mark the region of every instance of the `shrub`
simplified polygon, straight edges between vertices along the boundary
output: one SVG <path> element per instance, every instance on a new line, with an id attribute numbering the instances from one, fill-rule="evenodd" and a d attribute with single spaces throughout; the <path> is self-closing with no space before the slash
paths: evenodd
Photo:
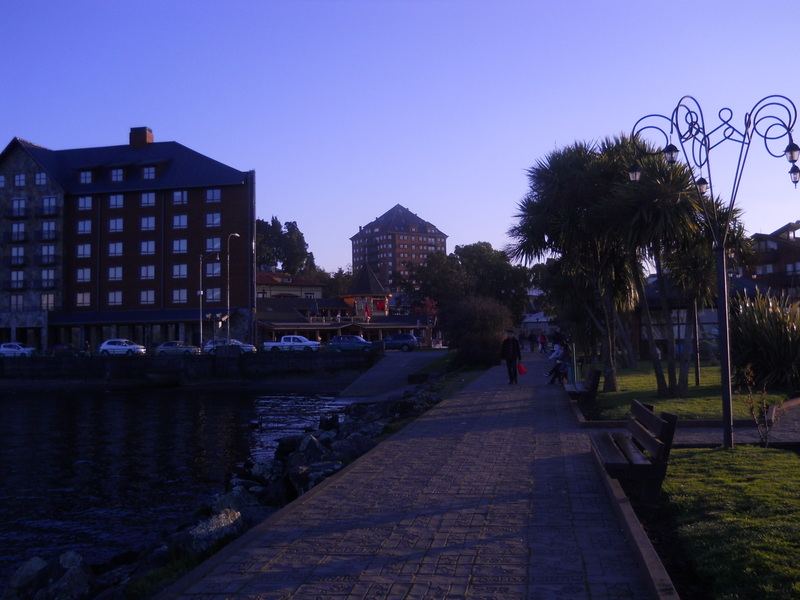
<path id="1" fill-rule="evenodd" d="M 755 297 L 738 296 L 732 304 L 730 319 L 730 337 L 732 361 L 734 366 L 740 368 L 751 366 L 756 387 L 784 387 L 794 391 L 800 384 L 800 305 L 784 296 L 777 297 L 766 296 L 759 291 Z"/>
<path id="2" fill-rule="evenodd" d="M 460 366 L 490 366 L 498 364 L 500 360 L 499 350 L 506 330 L 512 327 L 512 319 L 507 308 L 494 299 L 482 297 L 471 297 L 463 299 L 444 315 L 443 323 L 450 345 L 456 352 L 455 363 Z"/>

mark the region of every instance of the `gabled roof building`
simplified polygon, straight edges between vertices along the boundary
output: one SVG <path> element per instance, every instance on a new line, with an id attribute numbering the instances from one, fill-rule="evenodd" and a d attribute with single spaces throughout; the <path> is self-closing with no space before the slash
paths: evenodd
<path id="1" fill-rule="evenodd" d="M 443 233 L 434 225 L 423 219 L 401 205 L 397 204 L 381 216 L 359 228 L 359 232 L 350 238 L 352 246 L 352 272 L 357 273 L 364 267 L 369 266 L 388 293 L 397 291 L 397 285 L 392 279 L 393 273 L 398 272 L 403 275 L 408 275 L 407 264 L 425 264 L 429 254 L 435 251 L 446 253 L 446 241 L 448 236 Z"/>
<path id="2" fill-rule="evenodd" d="M 57 342 L 95 349 L 105 337 L 126 337 L 148 346 L 177 337 L 196 344 L 212 335 L 220 321 L 227 320 L 230 306 L 230 325 L 240 338 L 252 339 L 255 328 L 254 240 L 255 236 L 255 173 L 236 170 L 175 142 L 155 142 L 149 127 L 132 127 L 127 145 L 53 151 L 15 137 L 0 154 L 0 234 L 4 242 L 0 254 L 0 341 L 19 340 L 43 349 Z"/>

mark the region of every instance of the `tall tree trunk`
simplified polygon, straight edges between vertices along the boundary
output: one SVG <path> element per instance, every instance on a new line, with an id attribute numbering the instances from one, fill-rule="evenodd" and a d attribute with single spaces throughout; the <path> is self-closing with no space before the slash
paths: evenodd
<path id="1" fill-rule="evenodd" d="M 654 255 L 656 270 L 658 277 L 659 292 L 662 315 L 664 323 L 664 337 L 666 341 L 667 376 L 668 380 L 668 394 L 670 397 L 675 395 L 677 384 L 676 378 L 675 345 L 674 326 L 673 322 L 671 304 L 669 300 L 666 283 L 661 261 L 660 251 L 656 251 Z"/>
<path id="2" fill-rule="evenodd" d="M 668 397 L 668 390 L 660 358 L 660 355 L 655 340 L 655 330 L 652 320 L 646 295 L 646 289 L 643 277 L 636 277 L 640 298 L 640 308 L 642 320 L 642 324 L 645 329 L 649 353 L 655 376 L 657 385 L 657 395 L 660 397 Z"/>
<path id="3" fill-rule="evenodd" d="M 688 398 L 688 386 L 689 374 L 693 356 L 696 346 L 694 322 L 696 318 L 696 309 L 697 305 L 695 301 L 687 303 L 686 323 L 684 329 L 683 349 L 680 358 L 680 373 L 677 392 L 679 398 Z"/>
<path id="4" fill-rule="evenodd" d="M 636 365 L 636 359 L 631 338 L 631 328 L 625 325 L 619 315 L 619 311 L 615 311 L 615 318 L 618 332 L 617 334 L 617 338 L 623 357 L 623 367 L 628 368 L 634 368 Z"/>
<path id="5" fill-rule="evenodd" d="M 604 322 L 603 351 L 605 355 L 603 386 L 603 392 L 614 392 L 618 391 L 616 376 L 616 349 L 614 319 L 614 309 L 612 299 L 605 294 L 601 294 L 600 300 L 603 312 Z"/>

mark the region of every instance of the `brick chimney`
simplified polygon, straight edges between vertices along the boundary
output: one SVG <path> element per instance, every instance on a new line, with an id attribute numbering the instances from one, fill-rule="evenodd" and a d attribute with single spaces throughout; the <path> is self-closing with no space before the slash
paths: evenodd
<path id="1" fill-rule="evenodd" d="M 153 135 L 152 130 L 148 127 L 134 127 L 130 129 L 130 134 L 129 138 L 131 147 L 138 148 L 142 148 L 153 142 Z"/>

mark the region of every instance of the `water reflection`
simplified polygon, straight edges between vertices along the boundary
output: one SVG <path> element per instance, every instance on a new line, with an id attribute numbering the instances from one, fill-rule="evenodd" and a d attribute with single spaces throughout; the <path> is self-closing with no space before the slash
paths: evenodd
<path id="1" fill-rule="evenodd" d="M 180 525 L 195 522 L 194 511 L 222 491 L 233 468 L 246 460 L 272 458 L 278 437 L 316 426 L 320 413 L 337 409 L 335 398 L 288 396 L 259 396 L 253 393 L 163 390 L 146 392 L 36 393 L 7 394 L 2 397 L 3 418 L 0 427 L 0 515 L 0 588 L 22 562 L 36 555 L 49 560 L 72 548 L 91 562 L 103 562 L 122 551 L 145 547 Z"/>

